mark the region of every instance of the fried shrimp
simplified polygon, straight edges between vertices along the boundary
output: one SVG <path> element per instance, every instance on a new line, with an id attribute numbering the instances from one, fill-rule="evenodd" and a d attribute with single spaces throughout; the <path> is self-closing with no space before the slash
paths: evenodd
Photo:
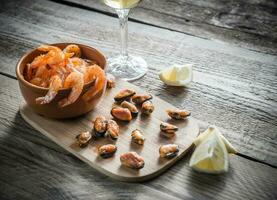
<path id="1" fill-rule="evenodd" d="M 44 53 L 34 58 L 32 62 L 27 64 L 24 73 L 24 78 L 31 83 L 35 85 L 40 87 L 49 88 L 48 93 L 43 97 L 39 97 L 35 100 L 37 104 L 46 104 L 51 102 L 55 97 L 60 89 L 65 88 L 71 88 L 69 95 L 65 98 L 59 101 L 59 106 L 64 107 L 71 104 L 75 102 L 81 94 L 83 90 L 84 85 L 90 82 L 95 81 L 94 85 L 85 93 L 84 98 L 87 102 L 100 91 L 104 88 L 106 78 L 105 73 L 93 60 L 89 60 L 81 58 L 81 50 L 78 45 L 72 44 L 67 46 L 62 51 L 59 47 L 47 45 L 42 45 L 36 49 Z"/>
<path id="2" fill-rule="evenodd" d="M 37 49 L 44 52 L 48 52 L 45 54 L 43 54 L 35 58 L 33 62 L 31 64 L 31 68 L 36 68 L 41 66 L 45 66 L 47 65 L 51 67 L 53 65 L 63 65 L 65 61 L 65 57 L 64 54 L 60 48 L 53 46 L 45 45 L 43 45 L 37 48 Z"/>
<path id="3" fill-rule="evenodd" d="M 59 102 L 59 106 L 64 107 L 69 105 L 75 102 L 78 98 L 82 92 L 84 84 L 83 75 L 82 73 L 74 71 L 75 72 L 71 72 L 66 78 L 64 82 L 63 88 L 71 88 L 71 91 L 68 97 L 63 99 Z"/>
<path id="4" fill-rule="evenodd" d="M 67 46 L 66 46 L 64 50 L 62 51 L 65 53 L 69 53 L 73 55 L 71 56 L 80 57 L 81 57 L 81 51 L 78 45 L 72 44 Z"/>
<path id="5" fill-rule="evenodd" d="M 42 82 L 42 79 L 38 77 L 36 77 L 32 79 L 31 78 L 30 83 L 31 83 L 38 86 L 41 86 Z"/>
<path id="6" fill-rule="evenodd" d="M 85 101 L 89 102 L 95 95 L 105 87 L 106 79 L 105 73 L 104 70 L 97 65 L 93 65 L 88 67 L 87 66 L 87 70 L 85 76 L 84 74 L 84 79 L 87 83 L 89 79 L 90 80 L 89 76 L 90 77 L 96 77 L 96 80 L 95 85 L 90 88 L 82 97 Z"/>
<path id="7" fill-rule="evenodd" d="M 67 67 L 68 67 L 73 70 L 75 69 L 84 74 L 85 74 L 85 73 L 87 69 L 87 65 L 88 65 L 83 59 L 76 57 L 72 57 L 74 58 L 69 58 L 68 60 Z"/>
<path id="8" fill-rule="evenodd" d="M 91 81 L 96 79 L 97 77 L 95 72 L 95 68 L 97 67 L 94 66 L 91 66 L 87 67 L 85 72 L 84 75 L 84 82 L 86 83 L 91 82 Z"/>
<path id="9" fill-rule="evenodd" d="M 58 75 L 56 75 L 51 77 L 49 89 L 47 93 L 44 97 L 39 97 L 36 99 L 36 103 L 39 104 L 45 104 L 49 103 L 54 99 L 57 94 L 60 88 L 61 90 L 62 86 L 62 81 Z"/>

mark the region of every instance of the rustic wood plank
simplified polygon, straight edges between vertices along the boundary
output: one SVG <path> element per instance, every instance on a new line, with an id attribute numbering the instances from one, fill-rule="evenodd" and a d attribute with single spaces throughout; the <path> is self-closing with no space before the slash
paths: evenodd
<path id="1" fill-rule="evenodd" d="M 110 113 L 111 109 L 114 104 L 114 96 L 126 88 L 134 90 L 139 94 L 147 93 L 140 88 L 123 80 L 117 79 L 115 88 L 106 91 L 102 100 L 93 111 L 86 115 L 74 120 L 59 120 L 51 119 L 38 115 L 29 107 L 24 103 L 20 108 L 20 114 L 28 123 L 47 137 L 91 166 L 101 173 L 121 181 L 132 182 L 139 182 L 151 179 L 170 169 L 176 162 L 184 157 L 193 146 L 193 142 L 199 134 L 199 126 L 197 120 L 191 117 L 183 121 L 171 120 L 166 113 L 166 109 L 175 109 L 172 105 L 155 96 L 151 100 L 155 106 L 155 110 L 148 116 L 141 114 L 128 123 L 117 122 L 121 130 L 117 141 L 112 141 L 106 138 L 97 139 L 93 139 L 91 143 L 85 148 L 80 148 L 76 143 L 76 136 L 84 131 L 91 131 L 92 127 L 91 121 L 98 116 L 105 116 L 107 120 L 113 118 Z M 120 160 L 120 155 L 130 151 L 134 151 L 144 158 L 145 164 L 143 168 L 139 170 L 131 170 L 121 165 Z M 169 144 L 172 143 L 179 145 L 179 151 L 178 155 L 171 159 L 160 158 L 159 153 L 159 149 L 161 145 Z M 166 139 L 160 136 L 160 122 L 168 122 L 179 127 L 175 137 Z M 98 150 L 100 146 L 111 143 L 117 146 L 117 150 L 114 156 L 108 159 L 102 159 L 99 157 Z M 138 145 L 131 142 L 131 132 L 136 129 L 141 130 L 146 139 L 144 145 Z"/>
<path id="2" fill-rule="evenodd" d="M 277 23 L 277 15 L 275 11 L 277 8 L 277 3 L 273 0 L 248 1 L 236 0 L 228 1 L 230 0 L 207 0 L 209 1 L 201 0 L 196 1 L 190 0 L 144 0 L 137 8 L 133 10 L 130 19 L 133 20 L 189 34 L 204 38 L 215 40 L 219 40 L 257 51 L 261 51 L 276 54 L 277 52 L 277 33 L 276 29 Z M 73 6 L 96 10 L 101 12 L 114 13 L 114 10 L 106 6 L 100 0 L 53 0 L 55 1 Z"/>
<path id="3" fill-rule="evenodd" d="M 173 168 L 157 178 L 151 181 L 141 184 L 128 184 L 115 181 L 99 173 L 87 165 L 66 152 L 41 134 L 29 126 L 21 117 L 18 111 L 19 106 L 22 101 L 17 84 L 16 80 L 0 75 L 0 80 L 1 84 L 0 91 L 0 107 L 1 111 L 0 122 L 0 199 L 91 199 L 176 199 L 247 199 L 275 199 L 277 195 L 276 189 L 277 170 L 266 165 L 248 160 L 238 156 L 230 156 L 230 170 L 227 174 L 221 175 L 211 175 L 201 174 L 194 172 L 189 168 L 188 163 L 189 156 L 177 163 Z"/>
<path id="4" fill-rule="evenodd" d="M 116 182 L 94 170 L 89 166 L 65 151 L 40 133 L 29 126 L 21 117 L 18 110 L 20 104 L 23 100 L 19 95 L 19 90 L 16 81 L 0 74 L 0 80 L 1 84 L 0 91 L 0 109 L 2 110 L 0 118 L 0 157 L 1 161 L 0 166 L 0 199 L 96 199 L 129 199 L 135 196 L 144 199 L 179 199 L 171 195 L 163 192 L 155 188 L 145 185 Z"/>
<path id="5" fill-rule="evenodd" d="M 277 166 L 277 142 L 276 137 L 277 115 L 276 96 L 277 86 L 276 81 L 277 57 L 250 51 L 189 36 L 136 23 L 130 23 L 130 37 L 132 41 L 129 50 L 146 58 L 151 71 L 141 80 L 134 82 L 134 84 L 143 88 L 178 107 L 192 110 L 194 117 L 211 124 L 215 124 L 221 128 L 228 139 L 244 154 Z M 14 76 L 14 68 L 17 61 L 24 52 L 42 43 L 52 43 L 64 41 L 80 42 L 99 48 L 105 52 L 108 56 L 117 52 L 118 46 L 117 37 L 117 19 L 100 14 L 47 1 L 38 1 L 26 0 L 17 2 L 16 6 L 10 1 L 4 3 L 0 10 L 0 43 L 0 54 L 3 59 L 0 60 L 0 67 L 2 72 Z M 194 81 L 189 88 L 177 88 L 165 86 L 157 77 L 159 70 L 173 63 L 179 63 L 190 62 L 195 63 L 194 74 Z M 55 12 L 55 10 L 65 10 L 68 12 Z M 148 44 L 147 49 L 144 45 Z"/>

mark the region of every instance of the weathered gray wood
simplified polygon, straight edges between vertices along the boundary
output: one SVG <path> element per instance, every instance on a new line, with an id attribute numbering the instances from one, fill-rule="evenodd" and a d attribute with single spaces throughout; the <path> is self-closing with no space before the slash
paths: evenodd
<path id="1" fill-rule="evenodd" d="M 0 122 L 0 199 L 115 199 L 216 199 L 275 199 L 277 196 L 276 188 L 277 170 L 266 165 L 248 160 L 238 156 L 230 156 L 230 170 L 227 174 L 221 175 L 211 175 L 201 174 L 194 172 L 189 168 L 188 163 L 189 156 L 177 163 L 173 168 L 154 180 L 141 184 L 128 184 L 115 181 L 99 173 L 81 161 L 69 154 L 25 123 L 18 112 L 18 109 L 22 99 L 20 95 L 16 80 L 0 75 L 0 80 L 1 84 L 0 91 L 0 109 L 1 111 Z"/>
<path id="2" fill-rule="evenodd" d="M 277 166 L 277 142 L 276 138 L 277 118 L 276 94 L 277 88 L 276 76 L 277 64 L 277 57 L 246 50 L 193 37 L 186 35 L 136 23 L 130 23 L 130 36 L 131 40 L 130 49 L 133 53 L 143 55 L 149 64 L 150 72 L 142 79 L 133 83 L 143 88 L 178 107 L 192 110 L 194 117 L 220 127 L 226 136 L 238 149 L 241 153 Z M 80 42 L 102 49 L 108 56 L 118 51 L 118 40 L 117 23 L 117 19 L 100 14 L 47 1 L 23 0 L 25 1 L 16 1 L 18 8 L 10 1 L 4 3 L 0 9 L 0 53 L 1 57 L 0 64 L 1 71 L 14 76 L 14 66 L 21 55 L 26 51 L 42 43 L 51 43 L 65 41 Z M 183 63 L 186 62 L 195 62 L 194 81 L 189 88 L 177 88 L 165 86 L 157 77 L 159 70 L 174 63 Z M 66 10 L 66 12 L 56 12 L 56 10 Z M 147 49 L 144 44 L 148 44 Z"/>
<path id="3" fill-rule="evenodd" d="M 277 53 L 277 29 L 277 13 L 276 15 L 277 3 L 273 0 L 246 1 L 238 0 L 200 0 L 196 1 L 192 0 L 144 0 L 137 8 L 133 10 L 130 19 L 170 29 L 194 35 L 200 37 L 215 40 L 219 40 L 238 45 L 244 48 L 248 48 L 257 51 L 262 51 L 275 54 Z M 53 0 L 57 2 L 73 5 L 78 7 L 79 5 L 110 13 L 114 13 L 114 10 L 104 5 L 102 1 L 96 0 Z"/>
<path id="4" fill-rule="evenodd" d="M 167 194 L 155 188 L 146 185 L 132 184 L 117 182 L 101 174 L 73 156 L 49 140 L 40 133 L 29 126 L 21 117 L 18 110 L 22 99 L 19 92 L 17 81 L 0 75 L 0 80 L 1 84 L 0 91 L 0 111 L 1 109 L 0 123 L 0 199 L 95 199 L 130 199 L 134 198 L 151 199 L 177 199 L 173 195 Z"/>

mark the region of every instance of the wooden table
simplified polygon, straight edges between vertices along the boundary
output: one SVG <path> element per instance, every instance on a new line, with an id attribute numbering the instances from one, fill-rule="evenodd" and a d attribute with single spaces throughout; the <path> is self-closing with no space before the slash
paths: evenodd
<path id="1" fill-rule="evenodd" d="M 240 154 L 230 157 L 230 170 L 226 175 L 207 175 L 194 172 L 188 165 L 189 155 L 164 174 L 148 182 L 132 184 L 115 181 L 99 173 L 61 148 L 28 125 L 21 117 L 18 111 L 19 105 L 23 100 L 19 92 L 14 70 L 17 61 L 27 51 L 43 43 L 68 42 L 77 42 L 87 44 L 100 49 L 108 56 L 118 52 L 119 47 L 118 34 L 118 22 L 111 10 L 104 6 L 97 0 L 48 1 L 43 0 L 13 0 L 0 3 L 0 111 L 0 199 L 177 199 L 277 199 L 277 74 L 276 15 L 273 11 L 277 6 L 275 1 L 261 1 L 257 2 L 236 0 L 232 1 L 193 1 L 189 0 L 171 1 L 145 0 L 133 13 L 129 24 L 130 40 L 129 50 L 135 54 L 143 56 L 149 64 L 149 74 L 133 83 L 156 95 L 178 107 L 192 110 L 193 116 L 201 122 L 203 128 L 208 124 L 216 124 L 232 144 L 239 150 Z M 158 78 L 159 71 L 173 63 L 188 63 L 195 63 L 194 74 L 194 81 L 189 88 L 178 88 L 165 86 Z M 251 8 L 247 12 L 243 14 L 243 8 Z M 220 40 L 225 42 L 212 41 Z"/>

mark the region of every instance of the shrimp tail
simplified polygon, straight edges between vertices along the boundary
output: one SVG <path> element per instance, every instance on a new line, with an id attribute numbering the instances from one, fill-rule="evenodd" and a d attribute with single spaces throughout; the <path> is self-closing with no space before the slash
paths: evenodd
<path id="1" fill-rule="evenodd" d="M 46 96 L 42 97 L 40 97 L 36 98 L 36 102 L 37 104 L 41 104 L 41 105 L 50 103 L 55 97 L 57 94 L 57 92 L 55 91 L 49 90 L 49 91 Z"/>
<path id="2" fill-rule="evenodd" d="M 60 88 L 61 90 L 62 86 L 62 81 L 59 76 L 56 75 L 52 77 L 50 84 L 49 89 L 47 93 L 44 97 L 40 97 L 36 98 L 36 103 L 39 104 L 47 104 L 51 102 L 55 97 L 57 94 Z"/>
<path id="3" fill-rule="evenodd" d="M 68 76 L 65 80 L 64 84 L 64 88 L 68 88 L 72 87 L 71 90 L 71 91 L 68 97 L 63 99 L 59 101 L 59 105 L 60 107 L 64 107 L 69 105 L 73 103 L 78 99 L 82 92 L 84 84 L 83 76 L 84 75 L 79 72 L 72 72 L 72 73 L 68 75 Z"/>
<path id="4" fill-rule="evenodd" d="M 84 101 L 89 102 L 92 98 L 93 97 L 98 93 L 98 90 L 95 89 L 95 85 L 97 85 L 99 81 L 98 77 L 97 79 L 96 77 L 94 85 L 85 93 L 82 97 Z"/>

